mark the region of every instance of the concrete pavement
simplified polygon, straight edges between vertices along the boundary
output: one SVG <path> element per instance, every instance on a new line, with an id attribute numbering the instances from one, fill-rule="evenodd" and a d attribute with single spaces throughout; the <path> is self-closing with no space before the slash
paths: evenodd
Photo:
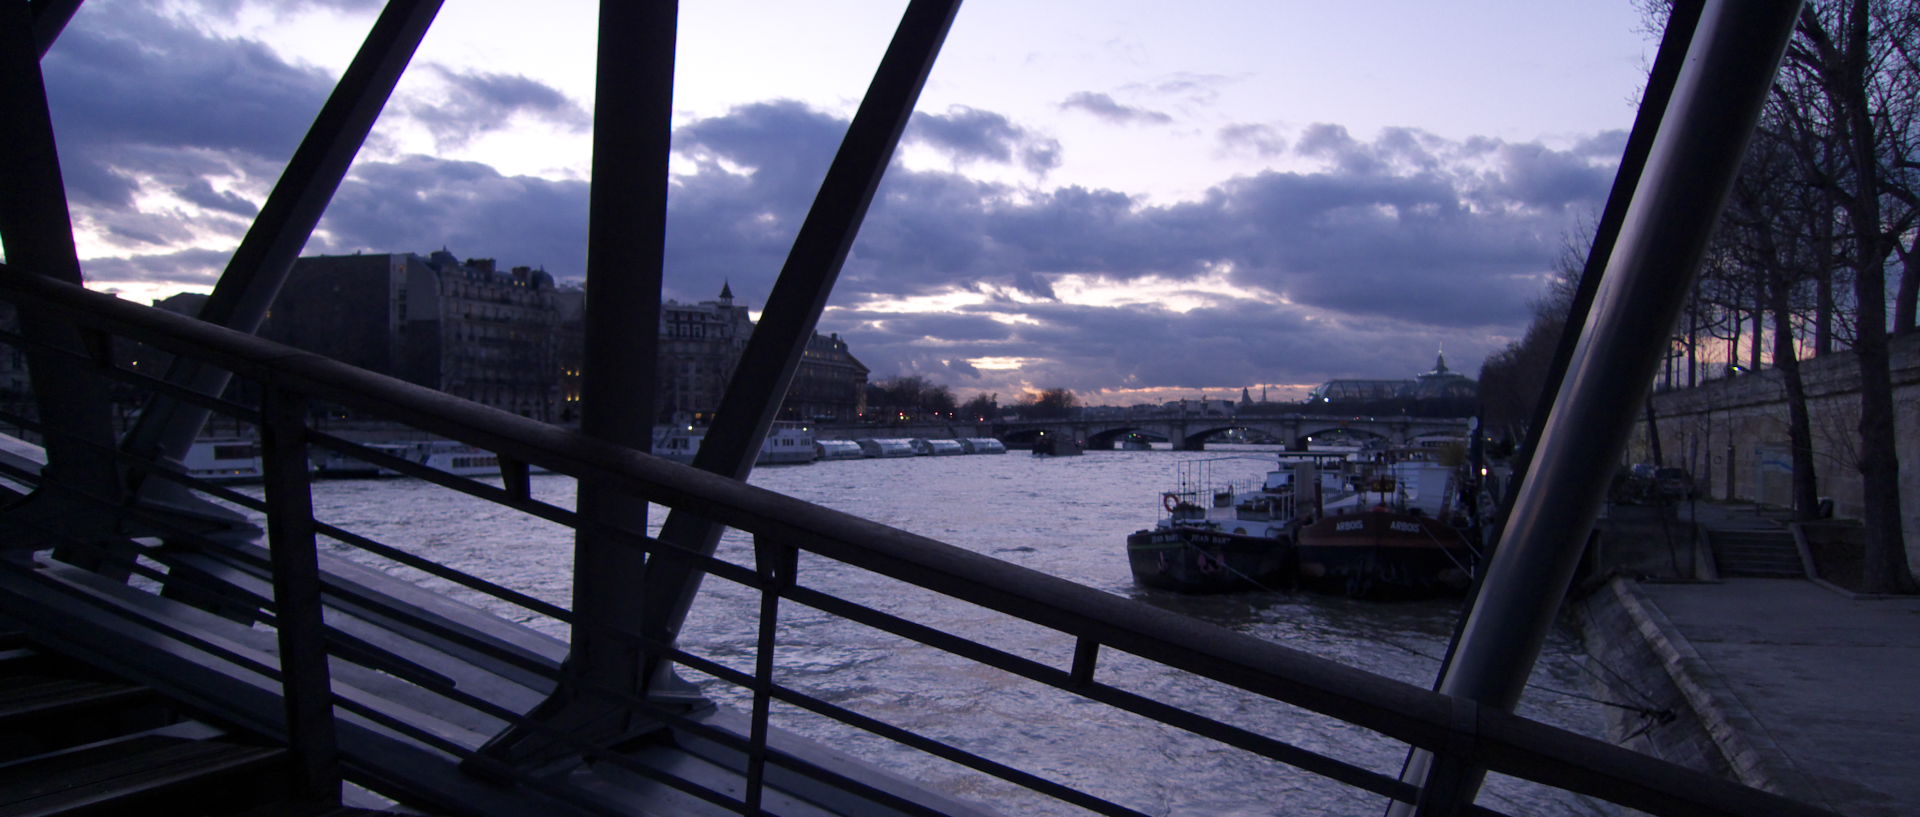
<path id="1" fill-rule="evenodd" d="M 1737 775 L 1745 782 L 1848 815 L 1920 815 L 1920 598 L 1853 598 L 1805 579 L 1734 578 L 1712 583 L 1616 582 L 1615 589 L 1645 637 Z M 1707 528 L 1776 525 L 1774 521 L 1749 510 L 1701 505 L 1698 521 Z"/>

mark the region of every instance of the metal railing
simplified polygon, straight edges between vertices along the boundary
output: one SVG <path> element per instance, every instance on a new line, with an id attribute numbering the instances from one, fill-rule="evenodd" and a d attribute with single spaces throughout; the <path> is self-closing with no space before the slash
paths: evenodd
<path id="1" fill-rule="evenodd" d="M 710 575 L 751 589 L 760 599 L 756 650 L 750 671 L 638 636 L 636 626 L 609 634 L 751 693 L 749 727 L 743 735 L 689 717 L 685 707 L 586 689 L 740 754 L 746 783 L 738 795 L 667 774 L 604 746 L 571 743 L 571 751 L 616 766 L 739 814 L 764 813 L 768 775 L 803 775 L 906 813 L 943 813 L 772 745 L 773 704 L 804 710 L 1098 814 L 1131 815 L 1142 811 L 862 713 L 781 682 L 774 663 L 783 604 L 804 606 L 1344 784 L 1360 795 L 1415 801 L 1418 789 L 1389 775 L 1102 681 L 1103 657 L 1114 651 L 1368 729 L 1397 741 L 1518 777 L 1655 814 L 1814 815 L 1817 809 L 1537 722 L 1372 674 L 866 520 L 676 464 L 218 327 L 0 266 L 0 297 L 69 322 L 90 335 L 124 338 L 225 369 L 258 386 L 260 406 L 245 406 L 201 396 L 115 365 L 107 342 L 66 353 L 101 376 L 173 396 L 258 425 L 266 464 L 265 498 L 208 485 L 149 462 L 125 465 L 266 515 L 269 548 L 262 551 L 197 538 L 174 521 L 134 506 L 113 506 L 133 526 L 199 544 L 271 583 L 250 589 L 170 550 L 81 541 L 59 544 L 97 548 L 177 598 L 219 598 L 274 628 L 282 660 L 268 663 L 208 642 L 199 644 L 284 685 L 287 736 L 308 787 L 323 788 L 360 768 L 354 757 L 338 757 L 334 729 L 343 717 L 368 720 L 468 763 L 468 768 L 567 798 L 564 784 L 490 761 L 466 744 L 400 719 L 333 682 L 327 657 L 379 670 L 483 715 L 569 743 L 566 732 L 475 694 L 410 658 L 342 629 L 322 607 L 323 597 L 381 611 L 502 665 L 558 685 L 564 678 L 558 661 L 435 624 L 386 599 L 327 582 L 314 551 L 316 536 L 339 541 L 558 621 L 574 619 L 567 609 L 315 520 L 307 464 L 310 445 L 330 449 L 573 529 L 592 529 L 653 554 L 662 543 L 533 498 L 526 473 L 533 465 L 713 520 L 752 536 L 752 565 L 691 554 Z M 801 553 L 830 559 L 1061 633 L 1073 648 L 1053 663 L 1014 653 L 805 584 L 799 571 Z M 504 467 L 497 487 L 420 466 L 312 428 L 305 407 L 322 399 L 498 453 Z M 22 469 L 4 475 L 57 494 L 66 488 Z M 584 800 L 586 813 L 608 809 Z"/>

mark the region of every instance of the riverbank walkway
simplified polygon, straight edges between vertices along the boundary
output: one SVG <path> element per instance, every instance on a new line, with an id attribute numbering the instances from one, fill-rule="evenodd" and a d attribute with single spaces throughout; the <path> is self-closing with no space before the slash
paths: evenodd
<path id="1" fill-rule="evenodd" d="M 1657 610 L 1648 612 L 1670 648 L 1662 651 L 1693 706 L 1747 782 L 1843 814 L 1871 817 L 1920 814 L 1920 597 L 1859 597 L 1805 579 L 1728 578 L 1710 583 L 1639 583 L 1637 589 Z M 1757 517 L 1750 509 L 1702 504 L 1695 511 L 1698 522 L 1708 530 L 1751 528 Z"/>

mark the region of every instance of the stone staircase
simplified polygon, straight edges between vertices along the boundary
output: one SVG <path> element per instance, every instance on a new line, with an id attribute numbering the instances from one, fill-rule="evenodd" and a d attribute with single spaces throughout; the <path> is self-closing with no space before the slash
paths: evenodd
<path id="1" fill-rule="evenodd" d="M 301 809 L 283 800 L 289 772 L 287 750 L 184 717 L 150 689 L 107 676 L 89 667 L 43 651 L 16 633 L 0 633 L 0 817 L 139 814 L 232 817 L 293 814 L 333 817 L 379 813 L 353 808 Z"/>
<path id="2" fill-rule="evenodd" d="M 1776 521 L 1757 516 L 1754 520 L 1708 527 L 1707 534 L 1719 573 L 1722 577 L 1806 578 L 1806 572 L 1791 533 L 1781 528 Z"/>

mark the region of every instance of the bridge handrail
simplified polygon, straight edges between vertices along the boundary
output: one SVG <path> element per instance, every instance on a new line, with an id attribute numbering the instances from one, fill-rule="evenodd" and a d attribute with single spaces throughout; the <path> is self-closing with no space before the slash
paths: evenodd
<path id="1" fill-rule="evenodd" d="M 1195 622 L 1191 619 L 937 541 L 648 455 L 265 340 L 0 265 L 0 291 L 21 304 L 51 311 L 89 330 L 121 335 L 176 354 L 203 359 L 268 385 L 362 409 L 563 474 L 610 484 L 647 501 L 683 508 L 782 546 L 805 550 L 1076 636 L 1090 676 L 1096 648 L 1105 646 L 1351 723 L 1439 754 L 1463 754 L 1493 770 L 1658 814 L 1815 815 L 1821 810 L 1541 723 L 1346 666 L 1271 642 Z"/>

